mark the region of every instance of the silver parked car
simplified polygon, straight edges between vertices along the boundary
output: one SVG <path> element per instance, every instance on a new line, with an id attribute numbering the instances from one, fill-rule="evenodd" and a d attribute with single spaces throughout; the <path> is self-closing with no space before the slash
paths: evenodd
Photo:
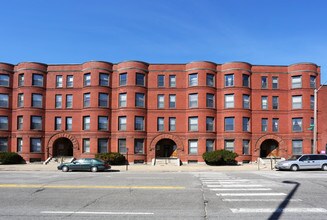
<path id="1" fill-rule="evenodd" d="M 275 166 L 276 169 L 283 170 L 290 170 L 294 171 L 308 169 L 320 169 L 326 171 L 327 171 L 327 155 L 323 154 L 305 154 L 301 155 L 293 155 L 290 159 L 283 161 L 278 162 Z"/>

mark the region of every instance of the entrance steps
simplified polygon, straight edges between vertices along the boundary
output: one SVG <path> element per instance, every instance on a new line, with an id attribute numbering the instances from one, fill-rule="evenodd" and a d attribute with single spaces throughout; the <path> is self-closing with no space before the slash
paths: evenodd
<path id="1" fill-rule="evenodd" d="M 74 160 L 74 157 L 70 156 L 59 156 L 57 157 L 51 157 L 47 159 L 44 163 L 45 165 L 48 164 L 57 164 L 71 162 Z"/>
<path id="2" fill-rule="evenodd" d="M 154 160 L 152 164 L 156 166 L 158 165 L 161 166 L 169 165 L 180 166 L 181 163 L 179 158 L 162 157 L 158 158 L 154 158 L 153 160 Z"/>
<path id="3" fill-rule="evenodd" d="M 274 169 L 275 165 L 280 161 L 284 160 L 286 159 L 280 158 L 258 158 L 257 162 L 259 167 L 262 169 Z"/>

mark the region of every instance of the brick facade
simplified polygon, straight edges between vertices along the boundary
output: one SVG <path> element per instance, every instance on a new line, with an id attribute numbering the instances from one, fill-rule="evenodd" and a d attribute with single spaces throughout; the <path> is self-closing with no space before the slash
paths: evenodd
<path id="1" fill-rule="evenodd" d="M 115 64 L 104 62 L 92 61 L 81 64 L 48 65 L 40 63 L 26 62 L 15 65 L 0 63 L 0 139 L 0 150 L 5 151 L 19 152 L 27 161 L 44 160 L 51 156 L 72 155 L 77 158 L 82 157 L 92 157 L 99 152 L 125 152 L 128 147 L 129 162 L 149 162 L 156 157 L 178 157 L 184 162 L 196 161 L 203 162 L 202 155 L 207 149 L 233 149 L 239 156 L 238 161 L 252 161 L 261 156 L 287 157 L 295 152 L 311 153 L 313 133 L 309 128 L 313 118 L 312 102 L 314 86 L 320 87 L 320 67 L 311 63 L 300 63 L 287 66 L 253 65 L 243 62 L 233 62 L 222 64 L 203 61 L 180 64 L 152 64 L 136 61 L 128 61 Z M 327 120 L 327 89 L 323 86 L 318 93 L 318 151 L 324 151 L 327 146 L 327 130 L 326 123 L 320 123 Z"/>

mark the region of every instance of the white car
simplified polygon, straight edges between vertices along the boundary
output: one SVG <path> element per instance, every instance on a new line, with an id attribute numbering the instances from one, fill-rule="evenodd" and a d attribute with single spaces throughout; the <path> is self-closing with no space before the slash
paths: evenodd
<path id="1" fill-rule="evenodd" d="M 322 170 L 327 171 L 327 155 L 325 154 L 304 154 L 302 155 L 293 155 L 290 159 L 283 161 L 278 162 L 275 166 L 276 169 L 281 170 L 290 170 L 295 171 L 299 170 L 312 169 L 320 169 Z"/>

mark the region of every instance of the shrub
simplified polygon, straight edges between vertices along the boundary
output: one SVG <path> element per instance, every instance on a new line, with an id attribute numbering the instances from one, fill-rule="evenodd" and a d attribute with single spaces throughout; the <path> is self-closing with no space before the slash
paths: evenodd
<path id="1" fill-rule="evenodd" d="M 14 152 L 0 152 L 0 164 L 19 164 L 25 162 L 23 158 L 18 154 Z"/>
<path id="2" fill-rule="evenodd" d="M 125 156 L 119 153 L 113 152 L 109 152 L 111 153 L 100 153 L 95 155 L 95 157 L 103 160 L 106 161 L 111 165 L 124 165 L 126 164 L 126 160 Z"/>
<path id="3" fill-rule="evenodd" d="M 238 156 L 237 153 L 231 151 L 225 150 L 215 150 L 217 151 L 207 152 L 202 155 L 202 156 L 207 165 L 233 165 L 237 164 L 237 161 L 234 159 Z"/>

